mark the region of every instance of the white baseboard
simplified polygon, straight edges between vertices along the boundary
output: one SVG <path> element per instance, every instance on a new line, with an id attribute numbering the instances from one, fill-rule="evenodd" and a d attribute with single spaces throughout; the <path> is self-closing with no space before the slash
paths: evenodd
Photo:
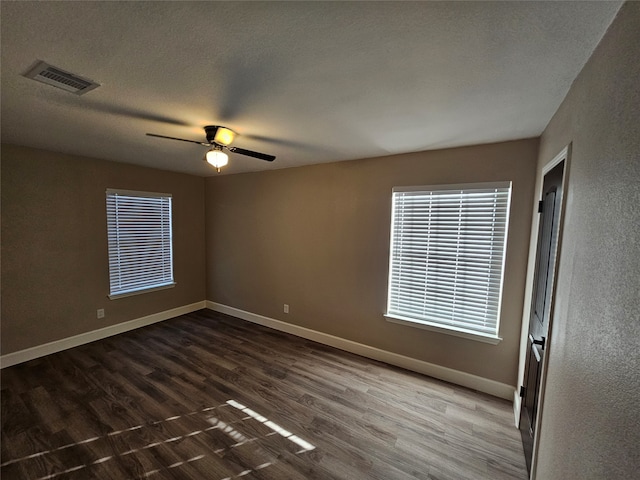
<path id="1" fill-rule="evenodd" d="M 172 318 L 195 311 L 206 308 L 206 302 L 202 301 L 143 317 L 77 335 L 26 349 L 16 352 L 0 356 L 0 368 L 4 368 L 64 350 L 122 333 L 145 326 Z"/>
<path id="2" fill-rule="evenodd" d="M 324 333 L 274 319 L 210 301 L 206 301 L 206 308 L 281 331 L 369 358 L 397 366 L 419 373 L 480 391 L 503 399 L 510 400 L 514 399 L 514 387 L 506 384 L 416 359 Z"/>
<path id="3" fill-rule="evenodd" d="M 519 417 L 520 399 L 512 386 L 474 375 L 416 359 L 310 329 L 210 301 L 201 301 L 89 332 L 8 354 L 0 356 L 0 369 L 125 332 L 205 308 L 220 312 L 287 333 L 366 357 L 403 368 L 509 400 L 513 399 L 516 425 Z"/>

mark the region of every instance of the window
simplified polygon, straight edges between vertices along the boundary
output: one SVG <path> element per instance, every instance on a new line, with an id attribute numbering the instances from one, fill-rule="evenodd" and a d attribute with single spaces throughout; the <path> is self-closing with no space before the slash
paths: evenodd
<path id="1" fill-rule="evenodd" d="M 394 188 L 393 195 L 387 315 L 389 320 L 437 330 L 446 329 L 446 333 L 497 343 L 499 339 L 498 334 L 511 187 L 511 182 L 498 183 Z"/>
<path id="2" fill-rule="evenodd" d="M 110 280 L 110 298 L 136 294 L 156 289 L 174 286 L 172 252 L 172 195 L 144 192 L 140 192 L 108 189 L 106 193 L 109 264 Z"/>

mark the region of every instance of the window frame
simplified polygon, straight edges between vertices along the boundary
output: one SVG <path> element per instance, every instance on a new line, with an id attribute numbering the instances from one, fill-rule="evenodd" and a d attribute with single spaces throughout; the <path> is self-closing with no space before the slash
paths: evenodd
<path id="1" fill-rule="evenodd" d="M 106 192 L 107 246 L 109 277 L 109 291 L 108 298 L 115 299 L 131 296 L 172 288 L 176 285 L 174 274 L 173 249 L 173 202 L 172 195 L 168 193 L 162 193 L 108 188 Z M 161 271 L 164 273 L 147 279 L 147 283 L 142 282 L 136 287 L 129 287 L 113 288 L 118 282 L 113 280 L 120 270 L 120 264 L 125 263 L 120 259 L 122 245 L 118 245 L 118 238 L 125 228 L 120 228 L 117 217 L 118 213 L 117 197 L 135 197 L 150 200 L 147 205 L 140 204 L 139 207 L 156 209 L 155 214 L 159 224 L 155 227 L 160 230 L 159 237 L 161 245 L 150 254 L 160 255 L 162 259 L 156 266 L 156 272 Z M 135 272 L 132 268 L 126 267 L 125 276 Z M 159 198 L 164 201 L 160 204 L 156 204 Z M 163 210 L 168 204 L 168 212 Z M 144 254 L 141 254 L 139 260 L 144 258 Z M 164 243 L 168 241 L 168 247 Z M 152 200 L 156 200 L 155 205 Z M 130 242 L 129 247 L 133 247 Z"/>
<path id="2" fill-rule="evenodd" d="M 509 222 L 512 192 L 512 181 L 507 181 L 457 184 L 394 187 L 392 191 L 388 282 L 387 287 L 387 303 L 384 315 L 388 321 L 404 325 L 433 331 L 492 344 L 497 344 L 503 339 L 499 336 L 505 272 Z M 434 195 L 438 195 L 444 192 L 458 192 L 462 194 L 490 190 L 492 189 L 506 189 L 506 204 L 500 211 L 505 213 L 504 227 L 502 232 L 501 261 L 497 304 L 495 308 L 495 330 L 490 333 L 472 330 L 444 322 L 433 317 L 421 316 L 401 311 L 397 308 L 392 308 L 392 295 L 398 296 L 401 287 L 393 287 L 394 273 L 398 274 L 395 263 L 398 256 L 395 250 L 395 238 L 398 225 L 396 202 L 399 194 L 406 193 L 418 193 L 439 192 Z M 424 267 L 425 286 L 428 267 Z M 496 222 L 490 224 L 495 227 Z M 460 244 L 459 237 L 456 244 Z M 424 258 L 428 258 L 425 252 Z M 495 287 L 496 283 L 491 284 Z"/>

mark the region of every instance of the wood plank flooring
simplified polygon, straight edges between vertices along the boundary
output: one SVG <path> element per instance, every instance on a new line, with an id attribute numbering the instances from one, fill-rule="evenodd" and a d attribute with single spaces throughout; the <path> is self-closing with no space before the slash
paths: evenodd
<path id="1" fill-rule="evenodd" d="M 511 403 L 207 310 L 201 311 L 4 369 L 1 373 L 2 438 L 0 475 L 2 479 L 244 479 L 373 479 L 490 480 L 528 478 Z"/>

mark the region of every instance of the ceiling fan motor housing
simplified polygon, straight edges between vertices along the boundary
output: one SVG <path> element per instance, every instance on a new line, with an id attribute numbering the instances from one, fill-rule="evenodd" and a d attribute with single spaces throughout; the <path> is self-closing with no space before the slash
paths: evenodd
<path id="1" fill-rule="evenodd" d="M 233 140 L 236 134 L 232 130 L 225 127 L 219 126 L 204 126 L 205 131 L 207 140 L 210 144 L 212 144 L 228 146 Z"/>

